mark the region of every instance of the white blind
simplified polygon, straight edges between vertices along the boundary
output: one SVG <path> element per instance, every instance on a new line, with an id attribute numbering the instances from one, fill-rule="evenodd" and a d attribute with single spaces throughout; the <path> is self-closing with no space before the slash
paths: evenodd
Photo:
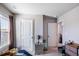
<path id="1" fill-rule="evenodd" d="M 2 15 L 0 15 L 0 31 L 1 37 L 0 42 L 0 46 L 8 45 L 9 43 L 9 32 L 10 30 L 9 31 L 10 27 L 9 29 L 10 25 L 9 27 L 10 22 L 9 24 L 9 18 L 5 17 Z"/>

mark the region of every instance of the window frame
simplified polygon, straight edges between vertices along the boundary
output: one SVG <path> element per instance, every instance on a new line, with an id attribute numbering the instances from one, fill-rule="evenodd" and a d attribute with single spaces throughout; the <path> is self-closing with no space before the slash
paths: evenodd
<path id="1" fill-rule="evenodd" d="M 1 39 L 0 42 L 0 47 L 3 46 L 9 45 L 10 43 L 10 26 L 9 17 L 5 17 L 5 16 L 0 14 L 0 39 L 1 37 L 1 32 L 5 32 L 8 33 L 8 38 L 6 43 L 2 45 L 1 44 Z M 3 19 L 9 22 L 7 23 L 8 25 L 8 29 L 1 29 L 1 21 Z"/>

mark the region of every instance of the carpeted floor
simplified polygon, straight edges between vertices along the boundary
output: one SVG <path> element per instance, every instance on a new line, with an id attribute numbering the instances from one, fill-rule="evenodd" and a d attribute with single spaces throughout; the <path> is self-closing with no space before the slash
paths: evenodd
<path id="1" fill-rule="evenodd" d="M 62 54 L 58 52 L 58 48 L 49 47 L 48 49 L 49 50 L 44 53 L 45 54 L 37 55 L 38 56 L 62 56 Z"/>
<path id="2" fill-rule="evenodd" d="M 62 54 L 60 53 L 52 53 L 54 52 L 45 54 L 37 55 L 39 56 L 62 56 Z"/>

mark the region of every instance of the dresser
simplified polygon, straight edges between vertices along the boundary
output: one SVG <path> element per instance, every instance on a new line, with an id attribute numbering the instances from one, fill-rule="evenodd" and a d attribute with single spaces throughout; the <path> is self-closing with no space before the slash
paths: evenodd
<path id="1" fill-rule="evenodd" d="M 78 56 L 79 54 L 79 44 L 73 43 L 75 44 L 66 44 L 65 47 L 65 52 L 67 55 L 74 56 Z"/>

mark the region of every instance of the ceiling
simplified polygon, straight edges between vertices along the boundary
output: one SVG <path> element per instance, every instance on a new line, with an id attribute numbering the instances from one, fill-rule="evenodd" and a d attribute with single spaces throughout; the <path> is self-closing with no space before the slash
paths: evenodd
<path id="1" fill-rule="evenodd" d="M 19 14 L 27 14 L 40 15 L 46 15 L 51 16 L 58 17 L 71 10 L 79 5 L 78 3 L 4 3 L 4 4 L 12 13 Z"/>

